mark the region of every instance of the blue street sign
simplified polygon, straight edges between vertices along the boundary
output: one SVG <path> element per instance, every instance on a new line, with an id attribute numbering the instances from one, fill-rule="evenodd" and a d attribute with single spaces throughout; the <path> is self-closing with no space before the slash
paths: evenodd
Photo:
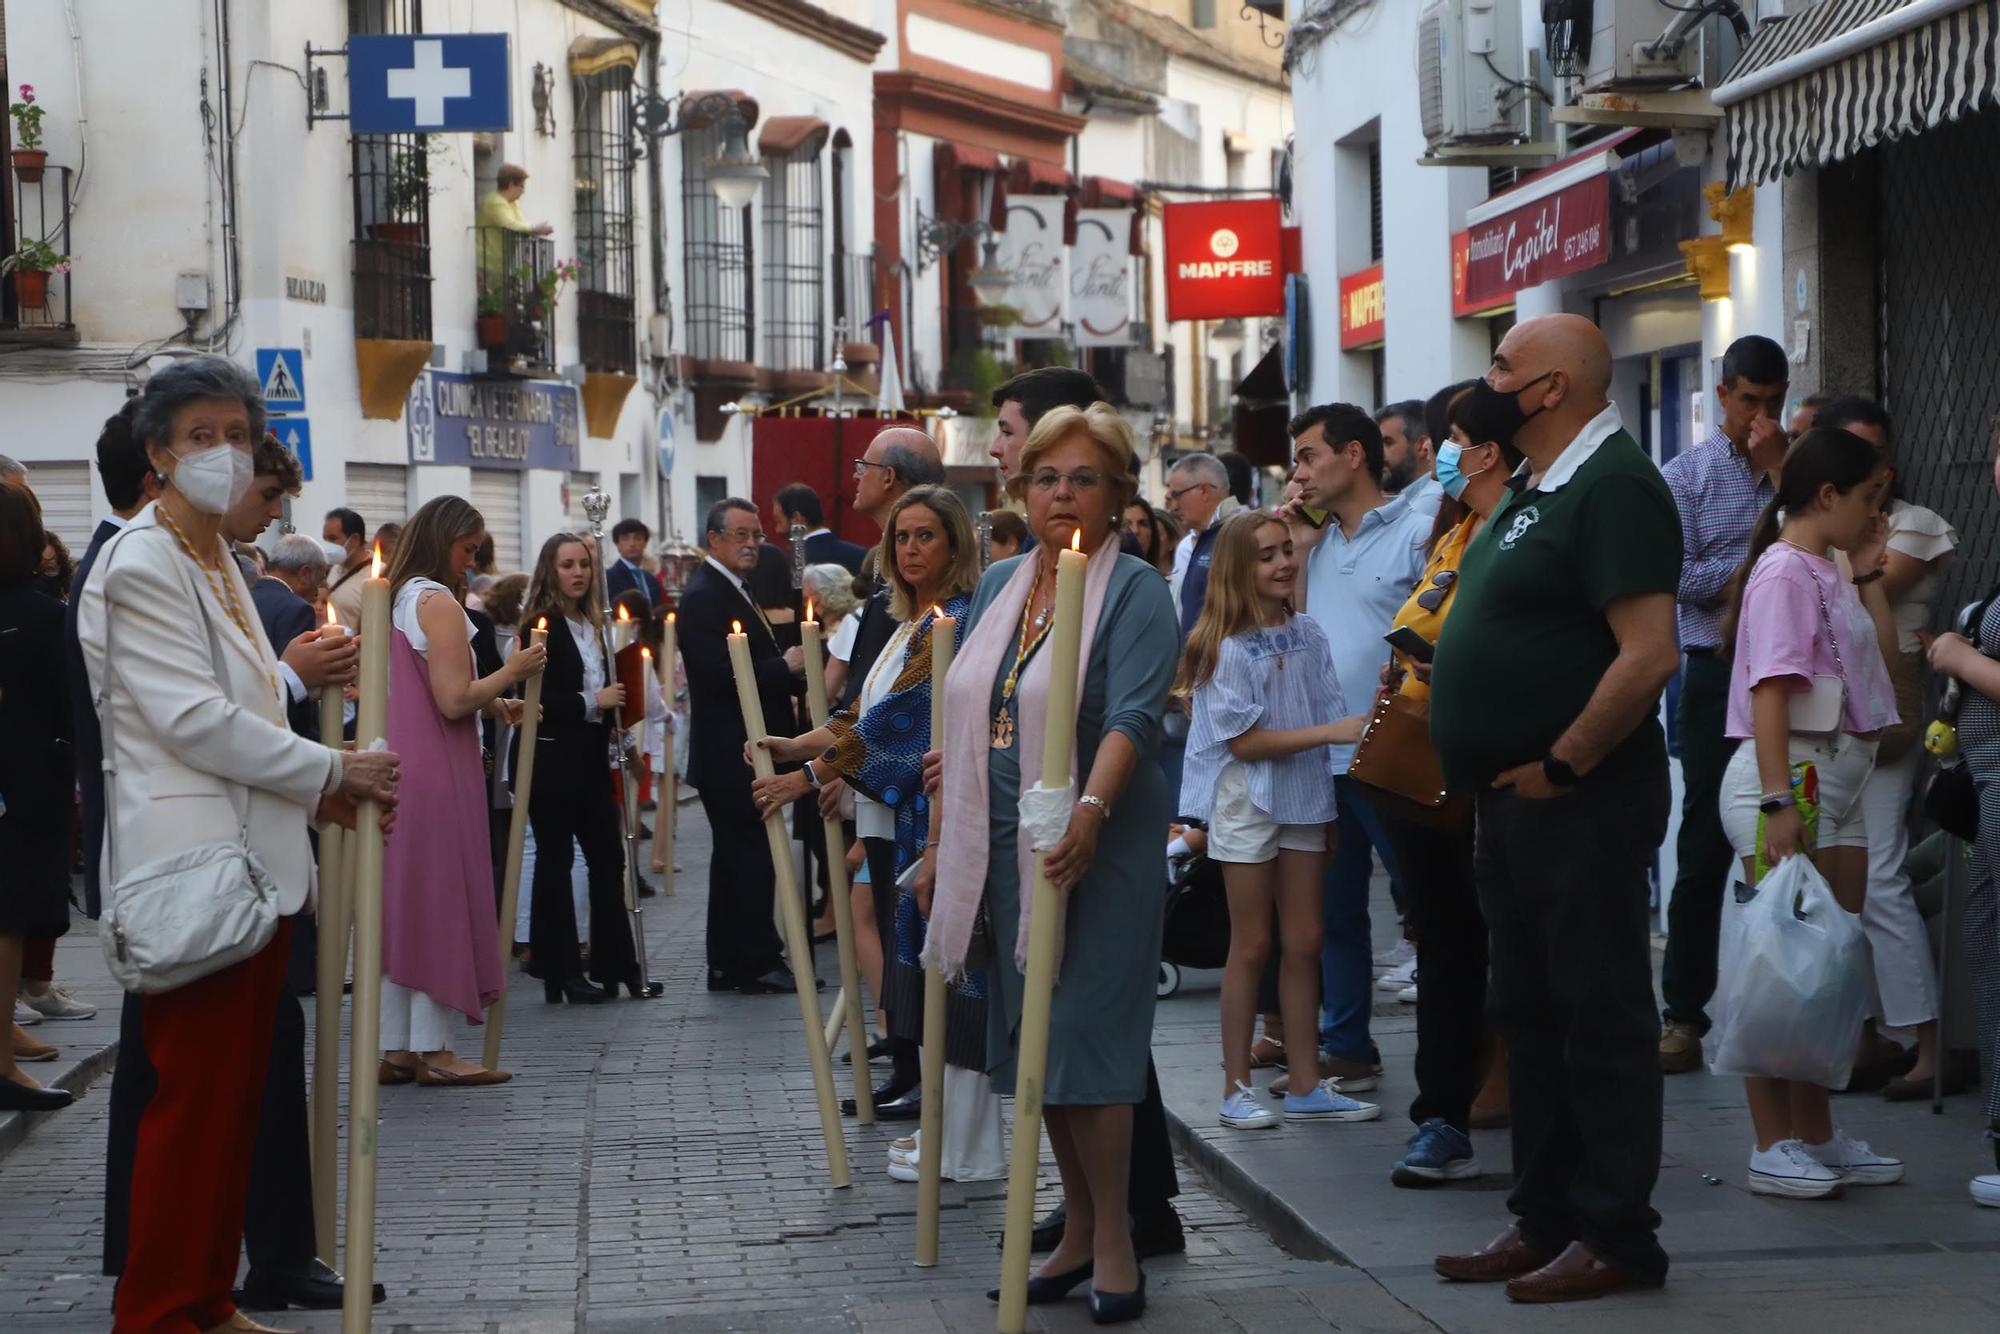
<path id="1" fill-rule="evenodd" d="M 422 372 L 412 387 L 404 410 L 411 462 L 495 469 L 575 470 L 579 465 L 581 410 L 577 386 L 565 381 L 521 381 L 480 377 L 433 369 Z"/>
<path id="2" fill-rule="evenodd" d="M 267 409 L 277 413 L 303 411 L 306 405 L 301 350 L 296 348 L 257 348 L 255 354 L 256 372 Z"/>
<path id="3" fill-rule="evenodd" d="M 348 38 L 350 129 L 356 133 L 420 133 L 512 130 L 508 38 L 506 33 L 355 36 Z"/>
<path id="4" fill-rule="evenodd" d="M 311 481 L 314 476 L 310 425 L 308 419 L 301 417 L 278 417 L 270 419 L 269 428 L 286 448 L 296 456 L 300 463 L 305 481 Z"/>

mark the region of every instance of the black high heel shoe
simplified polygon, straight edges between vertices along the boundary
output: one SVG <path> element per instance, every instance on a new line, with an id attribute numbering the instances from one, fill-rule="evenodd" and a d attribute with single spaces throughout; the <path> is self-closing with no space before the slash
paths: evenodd
<path id="1" fill-rule="evenodd" d="M 553 1004 L 567 1001 L 572 1004 L 589 1005 L 606 1003 L 611 997 L 604 991 L 600 990 L 581 976 L 575 976 L 562 981 L 543 980 L 545 1003 Z"/>
<path id="2" fill-rule="evenodd" d="M 622 984 L 629 992 L 632 999 L 650 999 L 662 997 L 664 991 L 664 982 L 657 980 L 643 986 L 637 976 L 625 978 Z M 621 983 L 612 983 L 607 986 L 606 991 L 610 996 L 615 997 Z"/>
<path id="3" fill-rule="evenodd" d="M 1089 1296 L 1089 1304 L 1093 1323 L 1103 1325 L 1128 1322 L 1139 1318 L 1145 1311 L 1146 1281 L 1144 1271 L 1140 1270 L 1137 1288 L 1130 1293 L 1107 1293 L 1092 1287 Z"/>
<path id="4" fill-rule="evenodd" d="M 1094 1270 L 1094 1260 L 1085 1262 L 1082 1266 L 1062 1274 L 1043 1276 L 1030 1275 L 1027 1285 L 1026 1301 L 1027 1305 L 1048 1304 L 1064 1298 L 1077 1286 L 1092 1277 Z M 1000 1298 L 1000 1290 L 996 1288 L 987 1292 L 989 1300 L 997 1302 Z M 1093 1312 L 1096 1304 L 1096 1294 L 1093 1288 L 1092 1298 Z"/>

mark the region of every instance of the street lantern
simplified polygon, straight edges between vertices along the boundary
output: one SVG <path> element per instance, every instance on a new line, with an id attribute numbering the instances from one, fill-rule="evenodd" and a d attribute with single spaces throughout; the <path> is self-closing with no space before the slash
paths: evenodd
<path id="1" fill-rule="evenodd" d="M 967 275 L 965 280 L 978 304 L 983 307 L 995 306 L 1003 301 L 1014 280 L 1014 272 L 999 267 L 997 260 L 997 242 L 989 236 L 982 245 L 982 264 Z"/>
<path id="2" fill-rule="evenodd" d="M 640 133 L 653 142 L 691 128 L 717 127 L 721 137 L 721 152 L 705 163 L 711 189 L 722 207 L 738 210 L 751 204 L 770 172 L 750 149 L 747 139 L 749 124 L 735 95 L 711 91 L 695 98 L 690 104 L 687 93 L 666 99 L 650 92 L 637 95 L 633 109 L 634 124 Z"/>
<path id="3" fill-rule="evenodd" d="M 731 209 L 742 209 L 750 204 L 770 174 L 760 160 L 752 155 L 747 144 L 747 123 L 731 102 L 731 111 L 720 119 L 725 140 L 722 155 L 706 163 L 710 186 L 722 206 Z"/>

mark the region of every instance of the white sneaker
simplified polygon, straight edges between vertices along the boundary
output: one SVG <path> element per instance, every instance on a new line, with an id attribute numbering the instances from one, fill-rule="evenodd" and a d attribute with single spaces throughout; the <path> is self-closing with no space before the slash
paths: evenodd
<path id="1" fill-rule="evenodd" d="M 1750 1157 L 1747 1184 L 1751 1193 L 1799 1199 L 1831 1198 L 1840 1194 L 1844 1184 L 1841 1174 L 1822 1163 L 1798 1139 L 1787 1139 L 1775 1143 L 1767 1150 L 1754 1150 Z"/>
<path id="2" fill-rule="evenodd" d="M 17 999 L 13 1011 L 13 1023 L 24 1027 L 36 1025 L 42 1022 L 43 1016 Z"/>
<path id="3" fill-rule="evenodd" d="M 919 1160 L 918 1134 L 914 1132 L 910 1135 L 893 1141 L 889 1147 L 888 1158 L 892 1165 L 900 1161 L 914 1166 Z"/>
<path id="4" fill-rule="evenodd" d="M 1238 1080 L 1235 1091 L 1222 1102 L 1219 1114 L 1219 1122 L 1224 1127 L 1242 1130 L 1266 1128 L 1277 1125 L 1279 1118 L 1276 1113 L 1257 1099 L 1254 1090 Z"/>
<path id="5" fill-rule="evenodd" d="M 1410 959 L 1378 978 L 1376 985 L 1379 990 L 1394 993 L 1414 984 L 1416 979 L 1417 964 L 1414 954 Z"/>
<path id="6" fill-rule="evenodd" d="M 1396 999 L 1400 1003 L 1407 1005 L 1415 1005 L 1418 1000 L 1418 985 L 1412 984 L 1397 993 Z"/>
<path id="7" fill-rule="evenodd" d="M 79 1020 L 93 1018 L 97 1012 L 96 1007 L 74 999 L 63 987 L 52 985 L 48 991 L 38 996 L 22 991 L 17 1002 L 17 1011 L 23 1005 L 44 1018 L 63 1020 L 68 1019 Z"/>
<path id="8" fill-rule="evenodd" d="M 1853 1139 L 1836 1127 L 1835 1138 L 1823 1144 L 1804 1144 L 1805 1151 L 1819 1162 L 1838 1173 L 1846 1184 L 1869 1186 L 1895 1184 L 1903 1179 L 1906 1167 L 1902 1161 L 1873 1152 L 1867 1143 Z"/>
<path id="9" fill-rule="evenodd" d="M 1975 1204 L 1991 1208 L 2000 1208 L 2000 1173 L 1974 1177 L 1970 1184 L 1970 1192 Z"/>
<path id="10" fill-rule="evenodd" d="M 1405 938 L 1398 940 L 1392 948 L 1374 955 L 1373 960 L 1375 966 L 1386 971 L 1394 969 L 1416 958 L 1416 948 L 1413 942 Z"/>
<path id="11" fill-rule="evenodd" d="M 908 1183 L 915 1183 L 919 1181 L 920 1172 L 915 1161 L 901 1162 L 893 1159 L 888 1163 L 887 1174 L 891 1180 Z"/>

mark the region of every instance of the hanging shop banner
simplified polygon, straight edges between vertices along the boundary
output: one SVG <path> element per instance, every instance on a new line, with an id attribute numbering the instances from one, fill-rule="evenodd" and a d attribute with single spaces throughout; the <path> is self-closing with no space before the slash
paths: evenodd
<path id="1" fill-rule="evenodd" d="M 1467 293 L 1468 278 L 1470 230 L 1455 233 L 1451 239 L 1452 287 L 1453 315 L 1460 318 L 1484 313 L 1496 314 L 1512 305 L 1511 293 L 1490 298 L 1483 302 L 1470 300 Z"/>
<path id="2" fill-rule="evenodd" d="M 1075 243 L 1070 253 L 1069 286 L 1072 317 L 1076 327 L 1076 342 L 1081 346 L 1128 346 L 1133 342 L 1130 237 L 1133 213 L 1129 208 L 1080 209 Z"/>
<path id="3" fill-rule="evenodd" d="M 1384 265 L 1378 263 L 1368 268 L 1342 277 L 1339 284 L 1339 321 L 1341 346 L 1346 351 L 1382 343 L 1385 337 L 1386 323 Z"/>
<path id="4" fill-rule="evenodd" d="M 1550 280 L 1593 268 L 1605 262 L 1610 255 L 1608 176 L 1596 176 L 1468 229 L 1466 300 L 1476 306 Z"/>
<path id="5" fill-rule="evenodd" d="M 1169 204 L 1163 210 L 1167 318 L 1172 321 L 1282 315 L 1284 307 L 1283 242 L 1279 201 L 1273 198 Z"/>
<path id="6" fill-rule="evenodd" d="M 1067 200 L 1062 195 L 1010 195 L 1007 202 L 1007 226 L 998 239 L 996 263 L 1013 274 L 1013 280 L 1001 302 L 1018 313 L 1018 323 L 1006 330 L 1013 337 L 1050 338 L 1059 337 L 1065 289 L 1064 270 L 1064 213 Z"/>
<path id="7" fill-rule="evenodd" d="M 565 381 L 517 381 L 474 376 L 438 370 L 425 370 L 412 387 L 405 409 L 411 463 L 519 470 L 534 469 L 574 470 L 578 467 L 581 417 L 578 387 Z"/>

